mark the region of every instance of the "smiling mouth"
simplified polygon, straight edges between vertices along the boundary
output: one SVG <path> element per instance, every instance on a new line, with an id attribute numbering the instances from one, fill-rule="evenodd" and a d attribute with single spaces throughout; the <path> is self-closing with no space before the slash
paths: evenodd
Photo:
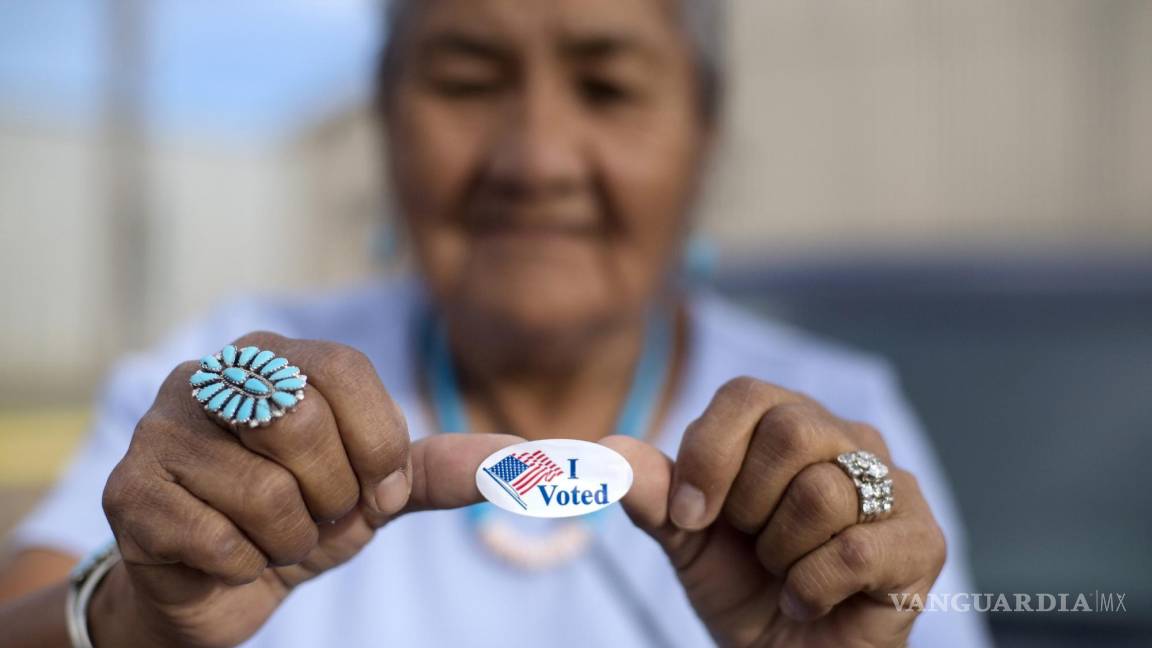
<path id="1" fill-rule="evenodd" d="M 589 238 L 603 235 L 602 228 L 594 224 L 539 219 L 525 220 L 510 218 L 482 218 L 469 223 L 468 230 L 475 235 L 536 239 L 553 238 Z"/>

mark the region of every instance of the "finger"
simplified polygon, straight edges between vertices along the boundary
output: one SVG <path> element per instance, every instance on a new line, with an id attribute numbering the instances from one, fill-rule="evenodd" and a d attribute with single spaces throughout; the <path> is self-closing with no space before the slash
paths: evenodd
<path id="1" fill-rule="evenodd" d="M 616 435 L 603 438 L 600 443 L 620 453 L 631 465 L 633 472 L 633 484 L 620 503 L 635 525 L 653 537 L 667 553 L 673 566 L 680 570 L 695 562 L 703 564 L 709 561 L 700 561 L 701 551 L 707 539 L 704 534 L 682 530 L 671 522 L 669 515 L 669 490 L 673 477 L 673 463 L 664 453 L 650 444 L 632 437 Z M 715 543 L 722 548 L 723 543 Z"/>
<path id="2" fill-rule="evenodd" d="M 230 434 L 213 426 L 212 430 L 197 432 L 194 444 L 189 443 L 176 452 L 170 451 L 158 459 L 165 470 L 189 492 L 226 516 L 265 554 L 273 565 L 294 564 L 304 559 L 318 542 L 318 531 L 306 505 L 295 477 L 285 468 L 245 448 Z"/>
<path id="3" fill-rule="evenodd" d="M 273 461 L 288 470 L 296 482 L 311 515 L 315 520 L 327 522 L 340 518 L 357 504 L 360 491 L 357 480 L 344 449 L 333 413 L 322 393 L 309 384 L 305 389 L 305 398 L 297 405 L 295 410 L 266 428 L 240 428 L 235 435 L 246 448 Z"/>
<path id="4" fill-rule="evenodd" d="M 732 485 L 723 509 L 728 520 L 737 528 L 746 533 L 758 533 L 778 506 L 790 482 L 806 467 L 833 460 L 840 454 L 860 447 L 847 436 L 845 424 L 814 402 L 779 404 L 764 414 L 756 426 L 743 463 Z"/>
<path id="5" fill-rule="evenodd" d="M 104 493 L 104 507 L 126 565 L 148 566 L 181 564 L 231 585 L 240 585 L 256 580 L 267 565 L 267 558 L 229 519 L 175 484 L 161 480 L 150 482 L 143 479 L 130 468 L 118 467 L 110 477 Z"/>
<path id="6" fill-rule="evenodd" d="M 276 571 L 284 585 L 290 589 L 301 583 L 342 564 L 356 555 L 372 538 L 375 531 L 366 518 L 359 510 L 354 509 L 339 520 L 321 526 L 318 542 L 311 552 L 302 560 L 295 564 L 277 567 Z"/>
<path id="7" fill-rule="evenodd" d="M 683 530 L 672 523 L 669 517 L 668 490 L 672 480 L 673 467 L 671 460 L 658 449 L 640 440 L 625 436 L 609 436 L 599 442 L 624 456 L 634 470 L 633 485 L 620 502 L 635 525 L 649 534 L 661 545 L 685 586 L 689 598 L 703 616 L 722 614 L 760 595 L 762 580 L 747 575 L 763 573 L 754 556 L 746 550 L 747 538 L 726 525 L 703 532 Z"/>
<path id="8" fill-rule="evenodd" d="M 310 384 L 304 388 L 305 396 L 290 413 L 274 421 L 270 426 L 253 428 L 241 425 L 234 433 L 245 447 L 287 468 L 296 479 L 312 517 L 319 521 L 329 521 L 339 518 L 355 506 L 358 496 L 356 478 L 344 450 L 334 416 L 323 395 Z M 239 339 L 236 343 L 261 347 L 279 354 L 287 344 L 279 343 L 268 334 L 252 334 Z M 183 373 L 183 385 L 199 365 L 189 362 L 179 366 L 168 381 L 180 382 L 176 376 Z M 189 420 L 207 420 L 224 430 L 221 423 L 202 409 Z M 195 400 L 184 397 L 180 402 L 187 404 L 198 405 Z M 167 382 L 162 391 L 169 389 Z"/>
<path id="9" fill-rule="evenodd" d="M 839 467 L 827 462 L 821 462 L 803 469 L 788 486 L 784 497 L 757 539 L 756 550 L 760 561 L 769 572 L 777 576 L 783 576 L 791 565 L 805 555 L 829 541 L 833 536 L 856 523 L 858 516 L 858 495 L 852 481 Z"/>
<path id="10" fill-rule="evenodd" d="M 785 403 L 803 402 L 803 396 L 752 378 L 742 377 L 728 382 L 719 389 L 703 413 L 685 431 L 675 463 L 670 508 L 671 519 L 681 528 L 693 530 L 701 529 L 711 524 L 719 513 L 733 481 L 740 470 L 757 423 L 768 410 Z"/>
<path id="11" fill-rule="evenodd" d="M 905 472 L 895 478 L 896 486 L 906 502 L 903 513 L 881 521 L 853 525 L 795 563 L 788 571 L 781 599 L 782 610 L 795 618 L 806 620 L 820 617 L 856 593 L 864 593 L 883 603 L 888 603 L 887 594 L 897 592 L 926 593 L 938 575 L 946 557 L 946 546 L 943 534 L 928 510 L 913 478 Z"/>
<path id="12" fill-rule="evenodd" d="M 401 411 L 388 394 L 373 364 L 364 354 L 349 346 L 328 342 L 309 340 L 293 340 L 266 333 L 253 334 L 251 345 L 260 346 L 259 342 L 285 349 L 282 354 L 297 363 L 308 376 L 309 385 L 321 393 L 329 406 L 347 458 L 359 483 L 361 499 L 377 514 L 384 510 L 377 502 L 378 490 L 387 491 L 382 482 L 397 471 L 403 471 L 407 465 L 409 438 L 405 419 Z M 404 479 L 410 479 L 406 473 L 400 472 Z"/>
<path id="13" fill-rule="evenodd" d="M 601 439 L 599 443 L 617 452 L 625 458 L 631 466 L 633 474 L 632 486 L 620 501 L 625 511 L 636 525 L 650 534 L 657 535 L 668 526 L 669 519 L 668 494 L 672 479 L 673 465 L 671 460 L 660 450 L 649 444 L 629 436 L 615 435 Z"/>
<path id="14" fill-rule="evenodd" d="M 417 441 L 411 448 L 411 492 L 405 492 L 402 500 L 398 491 L 385 498 L 393 504 L 400 500 L 401 506 L 394 509 L 409 512 L 424 510 L 457 508 L 482 501 L 482 497 L 476 484 L 476 472 L 483 461 L 494 452 L 517 443 L 522 443 L 524 439 L 510 435 L 484 434 L 442 434 Z"/>

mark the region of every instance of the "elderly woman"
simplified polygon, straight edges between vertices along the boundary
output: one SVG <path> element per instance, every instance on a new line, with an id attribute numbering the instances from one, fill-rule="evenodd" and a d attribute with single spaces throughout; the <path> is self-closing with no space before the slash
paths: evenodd
<path id="1" fill-rule="evenodd" d="M 146 356 L 127 361 L 113 374 L 87 444 L 57 487 L 11 538 L 18 552 L 0 579 L 6 646 L 410 646 L 415 645 L 818 646 L 984 645 L 981 618 L 899 609 L 892 596 L 968 590 L 955 514 L 932 454 L 884 364 L 782 326 L 756 320 L 713 297 L 685 290 L 677 272 L 691 208 L 717 129 L 719 78 L 714 4 L 705 0 L 433 0 L 396 3 L 381 67 L 379 104 L 399 210 L 416 253 L 416 279 L 368 286 L 306 302 L 238 302 Z M 636 478 L 621 506 L 567 523 L 520 518 L 478 503 L 475 470 L 487 455 L 516 441 L 564 437 L 599 442 L 628 458 Z M 189 392 L 189 376 L 220 361 L 187 362 L 232 341 L 220 358 L 296 375 L 287 362 L 243 353 L 246 346 L 272 350 L 307 374 L 307 385 L 281 405 L 292 410 L 266 427 L 228 427 L 204 408 L 244 421 L 270 417 L 270 410 Z M 848 452 L 876 471 L 891 466 L 889 486 L 853 479 L 837 459 Z M 95 556 L 68 584 L 52 585 L 84 553 Z M 99 550 L 114 535 L 116 550 Z"/>

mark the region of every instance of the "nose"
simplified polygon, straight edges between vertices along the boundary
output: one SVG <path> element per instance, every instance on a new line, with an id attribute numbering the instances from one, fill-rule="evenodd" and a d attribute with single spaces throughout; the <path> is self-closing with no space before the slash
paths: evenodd
<path id="1" fill-rule="evenodd" d="M 529 202 L 548 201 L 578 193 L 584 188 L 588 175 L 588 163 L 577 111 L 559 83 L 546 79 L 528 79 L 514 99 L 510 100 L 505 119 L 495 136 L 489 154 L 489 178 L 491 185 L 503 198 Z"/>

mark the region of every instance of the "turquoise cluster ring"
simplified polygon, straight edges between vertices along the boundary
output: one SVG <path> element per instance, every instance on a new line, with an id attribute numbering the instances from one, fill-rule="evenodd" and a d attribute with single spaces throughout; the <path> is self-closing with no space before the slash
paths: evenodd
<path id="1" fill-rule="evenodd" d="M 234 345 L 227 345 L 219 353 L 201 358 L 199 369 L 189 378 L 193 397 L 204 406 L 205 410 L 232 429 L 263 427 L 292 410 L 303 400 L 307 377 L 287 360 L 271 351 L 252 346 L 237 349 Z"/>

